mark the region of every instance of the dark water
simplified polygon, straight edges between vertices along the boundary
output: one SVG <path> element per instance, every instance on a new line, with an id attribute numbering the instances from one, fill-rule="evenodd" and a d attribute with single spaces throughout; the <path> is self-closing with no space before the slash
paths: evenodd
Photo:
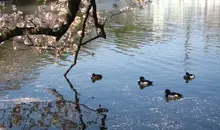
<path id="1" fill-rule="evenodd" d="M 103 129 L 99 127 L 104 125 L 110 130 L 132 130 L 161 129 L 174 130 L 179 129 L 216 130 L 220 129 L 220 88 L 219 84 L 220 70 L 220 3 L 218 0 L 206 1 L 199 0 L 189 1 L 170 0 L 166 1 L 155 1 L 151 4 L 146 5 L 146 9 L 141 10 L 121 15 L 112 19 L 106 27 L 108 37 L 106 40 L 100 39 L 93 42 L 86 46 L 90 52 L 95 53 L 94 57 L 86 53 L 81 53 L 78 63 L 67 76 L 75 89 L 71 89 L 71 86 L 62 75 L 71 63 L 73 57 L 69 56 L 64 60 L 55 59 L 51 60 L 49 55 L 44 54 L 47 58 L 37 55 L 35 59 L 48 64 L 32 70 L 32 74 L 25 77 L 36 77 L 33 81 L 21 80 L 23 86 L 16 90 L 2 90 L 0 96 L 2 100 L 1 107 L 5 109 L 8 116 L 0 117 L 0 122 L 6 124 L 10 125 L 10 118 L 13 125 L 12 129 L 27 129 L 27 127 L 34 129 L 64 129 L 64 126 L 75 128 L 82 129 L 82 119 L 88 126 L 88 130 Z M 41 102 L 37 105 L 31 102 L 30 106 L 17 106 L 17 109 L 24 108 L 22 116 L 16 116 L 18 112 L 8 108 L 5 104 L 9 99 L 24 98 L 31 97 Z M 184 96 L 184 100 L 165 102 L 164 93 L 165 88 L 180 93 Z M 137 86 L 137 81 L 140 76 L 144 76 L 148 79 L 154 81 L 154 86 L 152 86 L 141 89 Z M 182 77 L 186 70 L 196 75 L 195 79 L 186 84 Z M 96 114 L 95 110 L 100 104 L 109 110 L 106 119 L 104 114 Z M 91 82 L 90 77 L 92 73 L 102 73 L 103 79 L 94 83 Z M 48 88 L 55 88 L 58 93 L 52 94 L 48 93 Z M 58 98 L 64 98 L 67 102 L 60 105 Z M 106 8 L 106 4 L 100 0 L 100 9 Z M 80 110 L 75 108 L 79 97 Z M 7 62 L 7 58 L 1 58 L 0 61 Z M 47 104 L 51 100 L 52 108 Z M 58 63 L 68 65 L 68 66 L 59 65 Z M 20 60 L 20 56 L 14 55 Z M 36 65 L 35 61 L 30 64 Z M 92 109 L 87 109 L 85 105 Z M 13 123 L 18 121 L 22 123 Z"/>

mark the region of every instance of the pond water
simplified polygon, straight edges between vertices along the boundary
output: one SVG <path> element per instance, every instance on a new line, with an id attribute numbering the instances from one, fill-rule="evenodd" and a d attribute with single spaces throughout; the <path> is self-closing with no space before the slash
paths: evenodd
<path id="1" fill-rule="evenodd" d="M 2 79 L 0 83 L 1 114 L 0 119 L 0 124 L 13 129 L 25 129 L 29 128 L 36 129 L 66 129 L 71 127 L 82 129 L 83 120 L 88 127 L 85 129 L 92 130 L 99 129 L 104 130 L 105 126 L 110 130 L 131 130 L 160 129 L 175 130 L 180 129 L 215 130 L 220 129 L 220 87 L 218 82 L 220 75 L 220 1 L 216 0 L 193 0 L 195 1 L 170 0 L 164 1 L 157 0 L 147 4 L 145 9 L 119 15 L 113 18 L 106 26 L 107 39 L 98 39 L 85 46 L 89 51 L 96 54 L 93 56 L 85 52 L 81 52 L 77 65 L 68 73 L 68 78 L 74 88 L 67 82 L 63 76 L 64 72 L 71 64 L 73 60 L 72 56 L 66 57 L 62 59 L 54 59 L 48 54 L 44 54 L 40 55 L 30 50 L 22 53 L 12 51 L 2 51 L 11 47 L 9 46 L 0 46 L 1 77 L 8 75 L 3 64 L 15 64 L 10 67 L 23 76 L 18 76 L 17 84 L 15 84 L 12 75 L 12 81 Z M 176 101 L 165 102 L 164 93 L 165 89 L 181 93 L 184 97 L 183 99 Z M 17 98 L 22 100 L 31 98 L 32 104 L 22 107 L 17 105 L 13 109 L 9 109 L 9 102 Z M 144 76 L 147 79 L 152 80 L 154 85 L 143 89 L 138 86 L 137 82 L 140 76 Z M 196 78 L 188 83 L 184 81 L 183 76 L 186 71 L 195 74 Z M 98 108 L 100 104 L 109 110 L 108 114 L 97 114 L 92 110 Z M 103 75 L 102 80 L 92 83 L 90 79 L 92 73 L 99 73 Z M 54 101 L 58 98 L 64 98 L 69 107 L 61 108 Z M 101 0 L 99 0 L 99 9 L 103 10 L 110 7 L 112 1 L 107 4 Z M 73 110 L 74 106 L 79 100 L 81 110 Z M 16 110 L 22 108 L 23 115 L 18 116 Z M 50 101 L 55 110 L 48 110 Z M 57 89 L 51 95 L 51 89 Z M 25 53 L 27 58 L 22 57 Z M 21 63 L 21 59 L 26 61 Z M 37 106 L 36 99 L 39 103 Z M 88 109 L 86 106 L 93 109 Z"/>

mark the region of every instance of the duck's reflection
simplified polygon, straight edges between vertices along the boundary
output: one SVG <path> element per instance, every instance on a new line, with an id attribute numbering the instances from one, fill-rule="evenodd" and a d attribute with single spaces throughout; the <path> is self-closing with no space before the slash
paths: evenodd
<path id="1" fill-rule="evenodd" d="M 71 89 L 74 93 L 74 100 L 65 100 L 64 96 L 55 89 L 48 89 L 49 92 L 56 97 L 56 101 L 46 102 L 36 102 L 26 103 L 12 104 L 10 107 L 8 106 L 0 110 L 0 127 L 3 129 L 9 129 L 9 128 L 26 130 L 29 129 L 57 129 L 68 130 L 73 129 L 84 130 L 91 127 L 96 127 L 101 130 L 107 130 L 106 121 L 108 109 L 100 106 L 96 109 L 91 108 L 85 104 L 81 104 L 79 98 L 79 94 L 68 79 L 66 79 Z"/>

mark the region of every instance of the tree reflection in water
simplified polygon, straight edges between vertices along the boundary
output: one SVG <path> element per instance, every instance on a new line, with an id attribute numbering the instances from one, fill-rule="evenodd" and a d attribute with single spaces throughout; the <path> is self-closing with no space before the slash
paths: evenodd
<path id="1" fill-rule="evenodd" d="M 107 130 L 106 123 L 108 108 L 102 108 L 101 105 L 96 109 L 91 108 L 85 104 L 81 104 L 79 99 L 79 95 L 77 91 L 73 86 L 67 77 L 65 77 L 71 89 L 74 93 L 74 101 L 69 100 L 65 100 L 64 96 L 55 90 L 57 89 L 49 89 L 49 92 L 56 97 L 56 101 L 46 102 L 38 102 L 24 103 L 20 103 L 14 104 L 10 106 L 9 105 L 0 110 L 0 127 L 6 129 L 10 128 L 26 130 L 35 129 L 60 129 L 67 130 L 71 129 L 84 130 L 91 127 L 95 128 L 99 127 L 100 130 Z"/>

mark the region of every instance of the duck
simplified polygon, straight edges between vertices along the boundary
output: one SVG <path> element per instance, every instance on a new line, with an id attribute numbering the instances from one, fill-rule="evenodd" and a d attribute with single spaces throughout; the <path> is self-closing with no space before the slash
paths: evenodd
<path id="1" fill-rule="evenodd" d="M 120 0 L 115 0 L 115 2 L 113 2 L 113 8 L 116 8 L 114 9 L 118 8 L 118 1 Z"/>
<path id="2" fill-rule="evenodd" d="M 180 94 L 175 92 L 172 92 L 168 89 L 166 89 L 165 92 L 166 93 L 165 96 L 167 102 L 170 100 L 177 100 L 182 98 L 184 97 Z"/>
<path id="3" fill-rule="evenodd" d="M 139 78 L 138 85 L 143 88 L 144 85 L 144 87 L 147 86 L 153 85 L 153 82 L 149 80 L 147 80 L 142 76 Z"/>
<path id="4" fill-rule="evenodd" d="M 191 80 L 195 78 L 195 75 L 193 74 L 191 74 L 187 72 L 186 73 L 183 77 L 185 80 Z"/>
<path id="5" fill-rule="evenodd" d="M 93 73 L 91 79 L 93 83 L 98 80 L 101 80 L 103 76 L 101 74 L 97 74 Z"/>
<path id="6" fill-rule="evenodd" d="M 113 8 L 118 8 L 118 5 L 115 3 L 113 3 Z"/>

